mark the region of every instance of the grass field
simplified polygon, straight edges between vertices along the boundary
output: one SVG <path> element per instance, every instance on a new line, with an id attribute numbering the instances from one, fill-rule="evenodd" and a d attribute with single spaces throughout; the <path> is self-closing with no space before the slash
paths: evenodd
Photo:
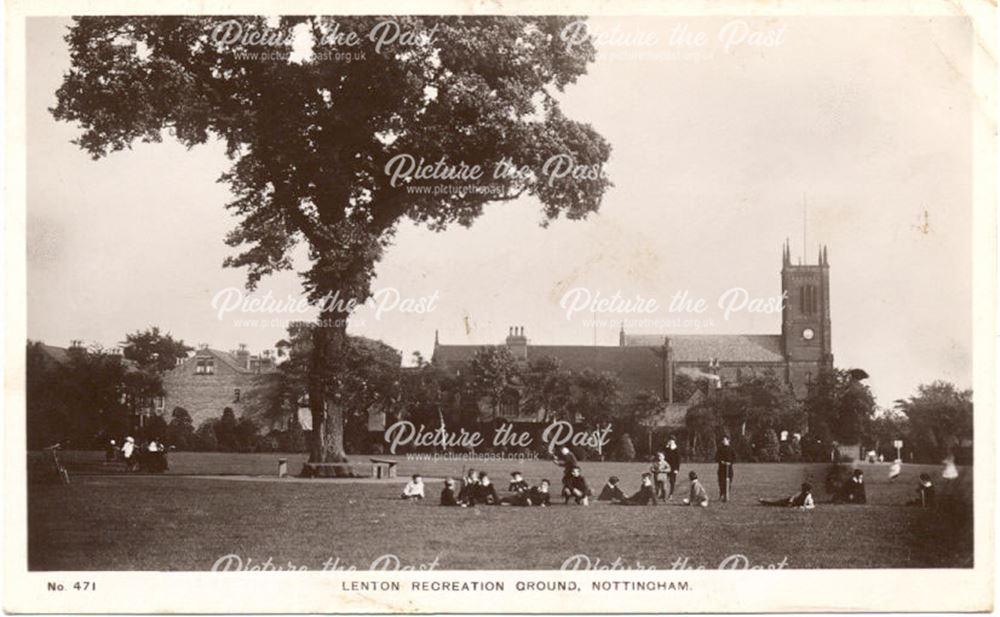
<path id="1" fill-rule="evenodd" d="M 901 477 L 890 484 L 885 465 L 859 465 L 867 473 L 868 506 L 819 505 L 813 512 L 759 507 L 757 497 L 785 497 L 803 481 L 813 482 L 821 501 L 825 464 L 738 464 L 733 501 L 703 509 L 676 505 L 625 508 L 602 503 L 587 508 L 558 502 L 551 508 L 479 507 L 467 509 L 438 507 L 439 479 L 427 480 L 429 500 L 411 504 L 398 499 L 404 476 L 419 471 L 430 479 L 460 474 L 467 465 L 490 472 L 499 488 L 505 488 L 508 471 L 520 468 L 532 483 L 546 476 L 558 487 L 559 469 L 549 461 L 417 461 L 400 458 L 400 479 L 396 482 L 273 479 L 279 455 L 173 453 L 168 475 L 110 473 L 100 462 L 101 454 L 67 452 L 62 457 L 73 474 L 71 485 L 28 484 L 29 568 L 35 570 L 209 570 L 219 558 L 232 553 L 255 564 L 271 559 L 274 565 L 322 569 L 324 561 L 342 568 L 368 569 L 383 554 L 390 569 L 435 564 L 435 569 L 558 569 L 573 555 L 587 555 L 576 563 L 599 566 L 671 568 L 679 559 L 689 567 L 715 568 L 730 555 L 743 554 L 752 565 L 784 564 L 786 568 L 970 567 L 972 563 L 971 508 L 924 510 L 901 505 L 913 496 L 919 472 L 938 473 L 935 467 L 906 466 Z M 645 464 L 583 462 L 583 470 L 596 491 L 609 475 L 621 476 L 626 492 L 634 491 Z M 713 498 L 717 496 L 713 464 L 689 464 L 681 471 L 697 470 Z M 952 491 L 967 501 L 972 469 L 965 469 Z M 296 473 L 304 457 L 290 456 L 289 471 Z M 363 469 L 369 457 L 353 456 Z"/>

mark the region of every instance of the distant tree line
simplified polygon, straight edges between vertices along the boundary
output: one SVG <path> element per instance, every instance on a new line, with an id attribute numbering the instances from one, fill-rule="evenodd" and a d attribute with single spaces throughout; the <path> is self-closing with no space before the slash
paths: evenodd
<path id="1" fill-rule="evenodd" d="M 29 340 L 26 349 L 26 412 L 27 440 L 29 448 L 39 448 L 57 443 L 80 448 L 98 447 L 111 438 L 119 438 L 129 429 L 136 414 L 148 406 L 154 398 L 163 395 L 161 373 L 176 364 L 176 358 L 185 356 L 191 348 L 154 328 L 144 331 L 127 334 L 122 353 L 97 346 L 74 345 L 62 351 L 57 348 L 47 348 L 43 343 Z"/>
<path id="2" fill-rule="evenodd" d="M 337 388 L 329 403 L 342 406 L 344 441 L 347 452 L 372 452 L 381 446 L 380 435 L 368 431 L 369 413 L 383 413 L 387 424 L 403 418 L 424 426 L 489 432 L 517 420 L 501 412 L 505 404 L 516 404 L 519 417 L 532 416 L 543 421 L 518 424 L 518 430 L 533 432 L 533 447 L 544 453 L 539 431 L 554 420 L 565 420 L 584 430 L 612 424 L 613 443 L 599 453 L 593 448 L 576 448 L 578 456 L 631 460 L 650 456 L 674 433 L 689 460 L 712 460 L 719 439 L 728 436 L 742 461 L 829 460 L 836 445 L 856 445 L 895 458 L 894 441 L 904 440 L 904 459 L 935 462 L 952 453 L 968 460 L 972 450 L 972 393 L 941 381 L 919 386 L 916 393 L 888 410 L 877 408 L 863 370 L 835 370 L 814 380 L 804 401 L 797 401 L 783 380 L 771 373 L 754 374 L 717 389 L 714 382 L 677 373 L 673 382 L 674 401 L 687 401 L 700 391 L 683 419 L 683 426 L 663 427 L 653 421 L 667 408 L 661 392 L 643 391 L 625 396 L 619 377 L 610 373 L 566 369 L 557 359 L 541 356 L 522 363 L 505 346 L 483 346 L 463 371 L 447 371 L 414 353 L 413 367 L 401 368 L 398 352 L 381 342 L 361 337 L 349 337 L 338 373 L 327 378 Z M 33 449 L 57 443 L 79 448 L 97 447 L 132 430 L 139 439 L 155 438 L 180 450 L 249 452 L 270 451 L 307 452 L 312 435 L 298 423 L 299 410 L 306 406 L 312 338 L 307 325 L 289 329 L 292 351 L 288 361 L 258 376 L 244 399 L 244 416 L 237 418 L 231 408 L 220 409 L 220 415 L 194 426 L 189 412 L 177 406 L 168 417 L 147 416 L 140 429 L 130 425 L 137 410 L 149 407 L 151 398 L 163 395 L 161 375 L 191 348 L 154 328 L 127 335 L 123 355 L 98 348 L 73 347 L 56 363 L 38 342 L 27 343 L 28 445 Z M 485 423 L 479 416 L 480 407 L 492 408 Z"/>

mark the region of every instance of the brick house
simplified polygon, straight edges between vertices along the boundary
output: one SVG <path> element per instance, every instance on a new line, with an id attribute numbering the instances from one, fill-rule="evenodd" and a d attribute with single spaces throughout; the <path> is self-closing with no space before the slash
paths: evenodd
<path id="1" fill-rule="evenodd" d="M 287 357 L 288 343 L 280 340 L 274 350 L 267 350 L 259 355 L 251 355 L 242 343 L 237 351 L 227 352 L 213 349 L 204 344 L 186 358 L 180 359 L 175 367 L 163 375 L 164 397 L 156 401 L 155 412 L 169 422 L 172 410 L 177 407 L 184 408 L 190 414 L 195 428 L 208 419 L 220 417 L 226 407 L 232 408 L 238 418 L 243 413 L 245 396 L 255 385 L 255 377 L 271 370 Z"/>

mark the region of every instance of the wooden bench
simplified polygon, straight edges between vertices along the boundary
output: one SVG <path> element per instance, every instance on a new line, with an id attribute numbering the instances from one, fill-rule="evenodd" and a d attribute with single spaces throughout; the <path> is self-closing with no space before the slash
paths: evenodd
<path id="1" fill-rule="evenodd" d="M 372 465 L 372 477 L 378 479 L 397 478 L 397 473 L 396 467 L 399 462 L 391 460 L 370 458 Z"/>

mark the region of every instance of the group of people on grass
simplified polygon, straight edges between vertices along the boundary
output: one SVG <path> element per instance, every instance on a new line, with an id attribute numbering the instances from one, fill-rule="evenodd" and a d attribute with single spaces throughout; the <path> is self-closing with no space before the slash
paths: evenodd
<path id="1" fill-rule="evenodd" d="M 512 472 L 506 495 L 501 498 L 487 472 L 469 469 L 462 478 L 460 488 L 455 478 L 446 478 L 440 496 L 440 506 L 468 507 L 478 505 L 551 506 L 550 481 L 545 478 L 532 487 L 519 471 Z M 610 477 L 598 495 L 597 500 L 625 506 L 652 505 L 673 499 L 681 464 L 680 454 L 675 438 L 670 437 L 665 450 L 659 452 L 648 471 L 641 474 L 639 490 L 627 496 L 620 486 L 620 479 L 615 476 Z M 563 469 L 561 496 L 565 505 L 571 502 L 587 506 L 594 495 L 575 456 L 567 447 L 563 447 L 553 461 Z M 723 438 L 716 452 L 717 475 L 720 501 L 729 501 L 732 491 L 735 455 L 728 438 Z M 867 499 L 863 472 L 858 468 L 835 492 L 832 503 L 865 504 Z M 810 483 L 803 483 L 796 494 L 780 499 L 758 499 L 759 503 L 766 506 L 813 509 L 816 504 Z M 685 505 L 708 507 L 709 494 L 695 471 L 689 471 L 688 495 L 681 501 Z M 907 504 L 924 507 L 933 507 L 935 490 L 929 475 L 922 472 L 917 490 L 918 496 Z M 422 475 L 416 474 L 404 487 L 402 499 L 421 500 L 426 497 Z"/>
<path id="2" fill-rule="evenodd" d="M 115 440 L 110 440 L 106 448 L 105 457 L 107 462 L 115 462 L 120 461 L 124 462 L 127 471 L 137 471 L 141 470 L 160 474 L 168 469 L 167 451 L 163 444 L 154 438 L 137 444 L 134 438 L 127 435 L 119 448 Z"/>

